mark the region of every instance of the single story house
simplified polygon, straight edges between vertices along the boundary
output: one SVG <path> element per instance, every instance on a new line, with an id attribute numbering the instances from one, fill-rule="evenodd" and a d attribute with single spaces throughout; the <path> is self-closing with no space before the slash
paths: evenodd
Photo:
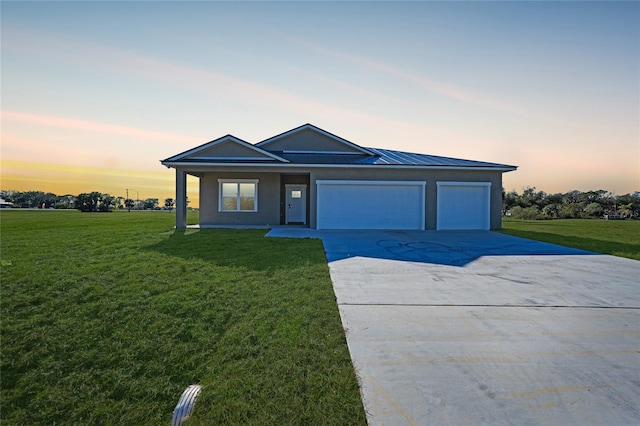
<path id="1" fill-rule="evenodd" d="M 0 208 L 12 208 L 14 203 L 8 202 L 1 197 L 0 198 Z"/>
<path id="2" fill-rule="evenodd" d="M 306 124 L 253 145 L 230 134 L 161 161 L 166 166 L 176 170 L 176 228 L 186 228 L 186 174 L 198 177 L 200 198 L 199 221 L 201 227 L 238 225 L 262 227 L 293 224 L 319 229 L 390 229 L 435 230 L 468 229 L 488 230 L 501 228 L 502 173 L 515 170 L 516 166 L 372 148 L 365 148 L 310 124 Z"/>

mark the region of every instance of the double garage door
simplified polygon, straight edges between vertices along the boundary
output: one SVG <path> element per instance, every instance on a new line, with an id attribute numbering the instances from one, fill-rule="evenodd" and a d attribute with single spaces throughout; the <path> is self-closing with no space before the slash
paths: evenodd
<path id="1" fill-rule="evenodd" d="M 317 180 L 317 229 L 392 229 L 425 230 L 425 181 L 353 181 Z M 472 183 L 438 182 L 437 229 L 489 229 L 489 183 Z"/>

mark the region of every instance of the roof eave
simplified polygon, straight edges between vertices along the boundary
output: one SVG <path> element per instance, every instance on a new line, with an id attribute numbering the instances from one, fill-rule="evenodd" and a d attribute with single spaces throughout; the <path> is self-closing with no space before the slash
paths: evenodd
<path id="1" fill-rule="evenodd" d="M 457 166 L 435 165 L 400 165 L 386 164 L 382 165 L 360 164 L 310 164 L 288 163 L 270 163 L 266 164 L 254 163 L 222 163 L 200 162 L 190 162 L 168 161 L 164 160 L 160 163 L 167 167 L 186 167 L 190 166 L 203 167 L 278 167 L 301 168 L 376 168 L 399 169 L 420 169 L 443 170 L 464 170 L 469 171 L 474 170 L 507 172 L 517 170 L 517 166 Z"/>

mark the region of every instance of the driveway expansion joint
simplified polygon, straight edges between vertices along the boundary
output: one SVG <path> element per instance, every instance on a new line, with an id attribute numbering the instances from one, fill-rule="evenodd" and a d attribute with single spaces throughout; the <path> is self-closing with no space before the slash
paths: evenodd
<path id="1" fill-rule="evenodd" d="M 398 303 L 391 304 L 387 303 L 338 303 L 339 306 L 391 306 L 404 307 L 402 306 L 411 307 L 480 307 L 503 308 L 564 308 L 587 309 L 622 309 L 639 310 L 640 307 L 633 306 L 629 307 L 623 306 L 600 306 L 578 305 L 503 305 L 481 304 L 420 304 Z"/>

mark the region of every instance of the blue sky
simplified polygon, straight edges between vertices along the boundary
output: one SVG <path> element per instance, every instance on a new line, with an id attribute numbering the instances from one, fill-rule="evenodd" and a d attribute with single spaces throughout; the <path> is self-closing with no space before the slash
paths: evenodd
<path id="1" fill-rule="evenodd" d="M 309 122 L 360 145 L 519 165 L 519 171 L 504 174 L 504 188 L 521 191 L 526 184 L 548 192 L 601 189 L 624 193 L 640 190 L 640 2 L 70 2 L 2 2 L 2 189 L 42 189 L 60 193 L 97 190 L 118 195 L 127 187 L 140 187 L 145 197 L 171 196 L 173 175 L 157 161 L 228 133 L 253 143 Z"/>

